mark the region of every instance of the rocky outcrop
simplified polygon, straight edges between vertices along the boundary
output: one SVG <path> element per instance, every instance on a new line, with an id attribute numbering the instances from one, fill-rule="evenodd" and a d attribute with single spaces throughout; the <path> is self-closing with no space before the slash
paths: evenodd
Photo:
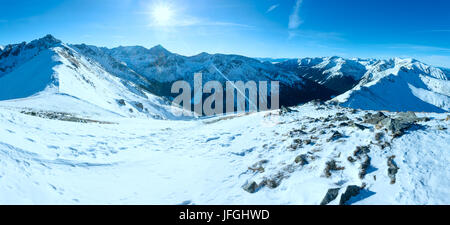
<path id="1" fill-rule="evenodd" d="M 354 185 L 350 185 L 349 187 L 348 185 L 345 191 L 341 196 L 339 203 L 339 205 L 346 205 L 348 201 L 349 200 L 353 197 L 358 195 L 360 193 L 361 189 L 361 187 Z"/>
<path id="2" fill-rule="evenodd" d="M 328 204 L 337 198 L 339 193 L 340 188 L 331 188 L 330 190 L 329 188 L 325 196 L 321 202 L 320 205 L 326 205 Z"/>

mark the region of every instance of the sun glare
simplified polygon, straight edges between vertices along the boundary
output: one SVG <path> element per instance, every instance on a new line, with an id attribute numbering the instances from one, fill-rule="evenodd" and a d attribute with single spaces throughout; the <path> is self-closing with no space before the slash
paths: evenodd
<path id="1" fill-rule="evenodd" d="M 157 5 L 152 8 L 151 13 L 154 21 L 156 25 L 162 26 L 166 26 L 170 25 L 174 15 L 174 12 L 172 8 L 168 5 L 167 5 L 159 4 L 161 5 Z"/>

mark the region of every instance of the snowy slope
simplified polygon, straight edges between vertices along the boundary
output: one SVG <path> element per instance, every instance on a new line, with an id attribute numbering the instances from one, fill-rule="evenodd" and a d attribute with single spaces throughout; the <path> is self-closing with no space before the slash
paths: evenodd
<path id="1" fill-rule="evenodd" d="M 64 94 L 72 97 L 76 102 L 80 99 L 103 109 L 111 111 L 123 116 L 148 116 L 160 118 L 174 118 L 171 111 L 172 107 L 161 99 L 142 90 L 133 82 L 121 79 L 108 73 L 97 63 L 90 60 L 71 48 L 50 36 L 28 43 L 24 43 L 7 47 L 9 51 L 1 54 L 0 65 L 4 72 L 0 79 L 0 100 L 6 100 L 38 96 L 45 98 L 52 94 Z"/>
<path id="2" fill-rule="evenodd" d="M 344 106 L 355 108 L 376 110 L 430 112 L 444 112 L 450 110 L 450 82 L 442 70 L 422 63 L 412 59 L 404 59 L 396 58 L 391 60 L 381 60 L 373 64 L 368 66 L 368 70 L 356 87 L 335 98 L 338 101 Z"/>
<path id="3" fill-rule="evenodd" d="M 448 204 L 450 200 L 448 165 L 450 161 L 448 151 L 450 131 L 438 128 L 449 126 L 450 121 L 441 120 L 446 114 L 420 114 L 433 118 L 427 122 L 420 122 L 419 129 L 412 128 L 399 138 L 393 138 L 382 129 L 378 130 L 374 125 L 358 122 L 367 112 L 362 111 L 354 113 L 348 109 L 337 108 L 329 105 L 319 106 L 308 104 L 294 109 L 298 111 L 280 115 L 276 112 L 264 112 L 243 116 L 216 118 L 196 121 L 165 121 L 134 118 L 110 118 L 111 124 L 78 123 L 46 119 L 20 113 L 16 110 L 0 106 L 0 204 L 320 204 L 329 188 L 340 188 L 339 195 L 350 185 L 365 186 L 361 192 L 345 203 L 350 204 Z M 363 161 L 350 162 L 347 158 L 355 155 L 356 146 L 369 146 L 370 165 L 364 178 L 358 176 Z M 392 185 L 388 172 L 387 159 L 394 155 L 397 167 L 396 182 Z M 274 181 L 250 193 L 244 190 L 243 185 L 253 182 L 261 183 L 265 180 Z M 329 178 L 325 176 L 324 168 L 332 160 L 345 169 L 331 171 Z M 342 120 L 361 123 L 366 129 L 340 125 Z M 307 163 L 303 165 L 295 162 L 300 155 L 305 155 Z M 335 131 L 342 133 L 342 138 L 329 140 Z M 375 136 L 376 131 L 383 134 L 378 142 Z M 348 116 L 349 120 L 341 118 L 338 113 Z M 338 204 L 339 198 L 328 204 Z"/>
<path id="4" fill-rule="evenodd" d="M 448 78 L 450 81 L 450 69 L 446 68 L 440 68 L 445 74 L 447 76 L 447 80 Z"/>

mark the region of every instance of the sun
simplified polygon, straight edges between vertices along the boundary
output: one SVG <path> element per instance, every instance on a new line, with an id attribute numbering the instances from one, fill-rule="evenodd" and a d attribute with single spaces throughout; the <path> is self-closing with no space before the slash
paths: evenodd
<path id="1" fill-rule="evenodd" d="M 174 15 L 174 10 L 168 5 L 164 4 L 160 4 L 152 7 L 151 13 L 153 20 L 156 25 L 163 26 L 169 26 L 171 23 L 173 19 Z"/>

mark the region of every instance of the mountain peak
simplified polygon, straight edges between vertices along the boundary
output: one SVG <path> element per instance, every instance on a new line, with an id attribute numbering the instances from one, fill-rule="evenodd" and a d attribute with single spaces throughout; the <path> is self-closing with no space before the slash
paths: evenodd
<path id="1" fill-rule="evenodd" d="M 43 42 L 51 43 L 53 44 L 57 44 L 61 43 L 61 41 L 50 34 L 48 34 L 42 38 L 38 39 L 39 40 Z"/>
<path id="2" fill-rule="evenodd" d="M 40 47 L 49 48 L 62 43 L 61 41 L 57 39 L 53 36 L 49 34 L 39 39 L 38 39 L 32 41 L 28 44 L 30 48 L 31 47 L 37 46 Z"/>
<path id="3" fill-rule="evenodd" d="M 170 52 L 161 45 L 157 45 L 149 49 L 150 53 L 156 55 L 168 55 L 172 53 Z"/>

